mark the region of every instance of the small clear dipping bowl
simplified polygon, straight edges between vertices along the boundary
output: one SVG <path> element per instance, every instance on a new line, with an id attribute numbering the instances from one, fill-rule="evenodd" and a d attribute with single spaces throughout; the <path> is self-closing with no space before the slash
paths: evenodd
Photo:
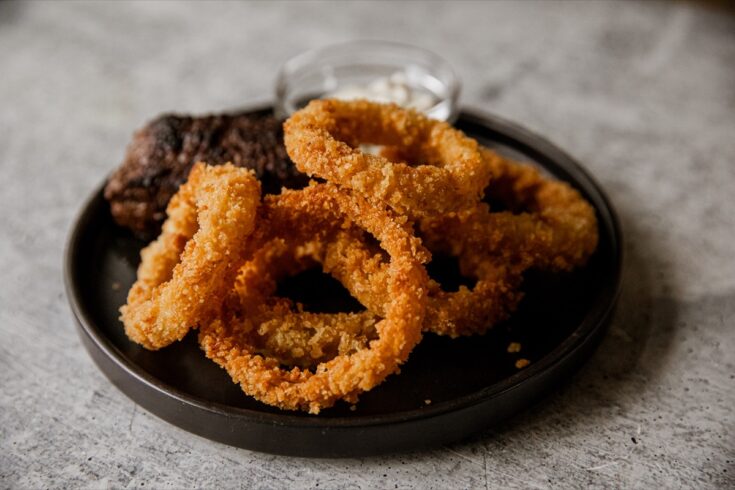
<path id="1" fill-rule="evenodd" d="M 285 118 L 308 103 L 311 99 L 328 97 L 335 95 L 340 98 L 354 98 L 363 90 L 368 89 L 373 92 L 392 89 L 392 94 L 412 96 L 414 101 L 420 101 L 422 107 L 416 107 L 432 118 L 454 122 L 458 114 L 457 102 L 461 85 L 451 66 L 442 58 L 427 50 L 404 44 L 379 41 L 355 41 L 326 47 L 305 52 L 287 61 L 279 71 L 276 82 L 275 112 L 278 117 Z M 371 93 L 364 96 L 369 99 L 385 101 L 383 97 Z"/>

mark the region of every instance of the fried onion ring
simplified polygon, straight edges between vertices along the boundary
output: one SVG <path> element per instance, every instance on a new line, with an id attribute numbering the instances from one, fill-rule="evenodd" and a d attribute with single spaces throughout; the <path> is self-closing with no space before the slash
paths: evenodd
<path id="1" fill-rule="evenodd" d="M 355 313 L 315 313 L 301 311 L 302 307 L 285 298 L 273 297 L 279 280 L 289 275 L 295 275 L 322 262 L 326 243 L 322 241 L 299 245 L 290 237 L 283 238 L 279 237 L 259 248 L 253 257 L 241 269 L 235 285 L 235 291 L 240 307 L 246 308 L 252 321 L 260 325 L 253 335 L 253 343 L 259 347 L 258 352 L 267 357 L 276 358 L 281 365 L 313 368 L 316 364 L 327 361 L 339 355 L 350 354 L 367 347 L 369 342 L 377 337 L 375 326 L 378 319 L 373 313 L 366 311 Z M 334 239 L 340 242 L 343 238 L 344 232 L 340 231 Z"/>
<path id="2" fill-rule="evenodd" d="M 287 274 L 295 274 L 319 262 L 324 271 L 342 283 L 352 295 L 360 300 L 369 310 L 343 324 L 335 322 L 326 325 L 330 315 L 323 315 L 323 328 L 315 329 L 306 323 L 300 325 L 296 318 L 288 325 L 288 334 L 269 335 L 275 333 L 272 329 L 264 341 L 282 364 L 309 366 L 323 353 L 334 352 L 334 347 L 325 346 L 328 338 L 332 343 L 338 338 L 341 346 L 355 346 L 371 337 L 370 324 L 375 312 L 384 313 L 384 304 L 390 301 L 387 291 L 388 274 L 385 254 L 368 240 L 362 230 L 352 228 L 341 232 L 329 241 L 309 245 L 307 254 L 295 247 L 283 244 L 264 247 L 262 252 L 244 268 L 238 281 L 247 282 L 251 291 L 264 291 L 265 297 L 249 301 L 258 305 L 268 303 L 267 295 L 275 291 L 277 279 Z M 508 268 L 488 260 L 479 267 L 466 267 L 462 272 L 464 276 L 477 278 L 477 282 L 471 289 L 463 285 L 458 291 L 450 292 L 443 291 L 440 284 L 432 279 L 428 284 L 429 298 L 423 330 L 452 337 L 481 333 L 509 316 L 515 309 L 523 295 L 519 290 L 521 274 L 512 274 Z M 330 328 L 337 328 L 336 332 L 324 333 Z M 308 263 L 302 260 L 308 254 Z M 252 294 L 243 297 L 253 298 Z M 341 354 L 345 347 L 340 347 Z"/>
<path id="3" fill-rule="evenodd" d="M 516 213 L 510 211 L 492 212 L 488 205 L 483 203 L 474 208 L 423 220 L 420 224 L 420 233 L 430 250 L 442 247 L 457 256 L 472 256 L 479 250 L 481 254 L 491 254 L 517 271 L 522 271 L 532 267 L 542 270 L 559 271 L 568 271 L 585 263 L 597 247 L 598 239 L 597 222 L 594 209 L 576 190 L 566 183 L 545 177 L 534 167 L 509 160 L 484 147 L 482 151 L 484 160 L 494 174 L 494 184 L 487 189 L 489 197 L 501 201 L 506 207 L 522 212 Z"/>
<path id="4" fill-rule="evenodd" d="M 264 325 L 251 305 L 259 303 L 250 301 L 248 288 L 242 289 L 237 307 L 228 302 L 220 317 L 200 327 L 199 340 L 205 354 L 226 370 L 244 392 L 265 403 L 289 410 L 303 409 L 315 414 L 341 399 L 354 402 L 359 394 L 373 388 L 398 369 L 421 338 L 421 325 L 425 314 L 428 278 L 422 264 L 429 256 L 406 223 L 360 196 L 344 192 L 329 184 L 317 184 L 300 191 L 288 191 L 265 200 L 254 236 L 256 243 L 265 244 L 280 236 L 300 237 L 304 244 L 317 240 L 324 240 L 343 227 L 354 225 L 364 229 L 376 238 L 389 257 L 387 286 L 390 300 L 383 308 L 385 315 L 375 326 L 377 336 L 366 348 L 319 363 L 314 372 L 299 368 L 283 369 L 278 360 L 261 353 L 253 335 Z M 274 318 L 288 319 L 288 313 Z"/>
<path id="5" fill-rule="evenodd" d="M 424 331 L 454 337 L 483 333 L 499 322 L 505 320 L 517 307 L 523 296 L 519 289 L 524 271 L 530 268 L 554 271 L 568 271 L 585 263 L 596 247 L 598 238 L 597 223 L 593 209 L 574 188 L 563 182 L 546 178 L 534 167 L 505 159 L 490 149 L 482 148 L 484 162 L 493 170 L 494 182 L 487 190 L 489 195 L 509 208 L 521 211 L 518 215 L 510 211 L 492 212 L 487 204 L 480 204 L 470 209 L 433 218 L 425 218 L 419 222 L 419 233 L 431 253 L 442 253 L 458 258 L 461 275 L 477 279 L 472 289 L 464 286 L 453 292 L 443 291 L 438 283 L 431 281 Z M 370 309 L 379 313 L 385 300 L 379 293 L 385 290 L 385 268 L 380 257 L 358 240 L 338 242 L 330 247 L 324 261 L 325 270 L 343 283 L 352 294 Z"/>
<path id="6" fill-rule="evenodd" d="M 167 209 L 168 217 L 159 238 L 141 251 L 141 263 L 138 269 L 137 278 L 128 295 L 127 303 L 120 310 L 126 333 L 130 339 L 152 350 L 157 350 L 183 338 L 190 329 L 210 319 L 230 289 L 241 261 L 238 251 L 242 250 L 242 242 L 252 233 L 260 197 L 260 185 L 252 172 L 229 165 L 210 167 L 198 162 L 193 168 L 188 180 L 171 200 Z"/>
<path id="7" fill-rule="evenodd" d="M 364 100 L 352 101 L 325 100 L 313 100 L 304 108 L 293 114 L 284 124 L 284 139 L 288 153 L 299 170 L 361 193 L 371 200 L 387 204 L 399 213 L 414 218 L 452 211 L 470 207 L 479 200 L 490 179 L 490 169 L 482 161 L 477 142 L 445 122 L 430 119 L 421 113 L 392 104 L 380 104 Z M 398 146 L 418 165 L 391 162 L 380 156 L 362 153 L 357 147 L 362 143 Z"/>
<path id="8" fill-rule="evenodd" d="M 521 282 L 521 274 L 509 268 L 492 256 L 483 256 L 481 261 L 468 262 L 460 256 L 459 261 L 461 275 L 477 280 L 472 288 L 463 285 L 456 291 L 444 291 L 439 283 L 433 280 L 429 280 L 429 298 L 426 317 L 423 326 L 423 331 L 453 337 L 482 333 L 492 326 L 506 319 L 515 309 L 524 295 L 518 290 Z M 323 264 L 324 270 L 342 283 L 350 293 L 372 311 L 380 314 L 386 299 L 385 287 L 386 271 L 383 258 L 356 236 L 333 243 L 327 248 Z"/>

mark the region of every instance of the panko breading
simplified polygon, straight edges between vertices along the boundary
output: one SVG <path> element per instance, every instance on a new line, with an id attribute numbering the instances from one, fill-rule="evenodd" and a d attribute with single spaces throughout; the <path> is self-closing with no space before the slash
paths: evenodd
<path id="1" fill-rule="evenodd" d="M 260 338 L 263 314 L 254 310 L 247 292 L 260 296 L 259 287 L 243 287 L 237 294 L 238 304 L 225 309 L 221 317 L 200 328 L 200 344 L 208 357 L 224 368 L 246 393 L 265 403 L 289 410 L 302 409 L 314 413 L 331 406 L 338 400 L 355 401 L 360 393 L 372 389 L 398 370 L 421 337 L 421 329 L 426 307 L 428 277 L 422 263 L 428 260 L 428 255 L 405 221 L 373 205 L 361 196 L 343 192 L 331 184 L 316 184 L 300 191 L 287 191 L 278 196 L 272 196 L 264 200 L 254 238 L 260 243 L 271 243 L 275 237 L 299 237 L 304 245 L 314 240 L 328 240 L 330 235 L 351 224 L 363 228 L 377 239 L 389 257 L 387 282 L 389 303 L 384 306 L 385 315 L 375 325 L 377 336 L 367 347 L 317 364 L 313 371 L 297 367 L 283 369 L 278 359 L 262 354 Z M 310 321 L 318 331 L 323 320 L 317 315 L 273 308 L 269 317 L 278 321 Z"/>
<path id="2" fill-rule="evenodd" d="M 191 328 L 210 320 L 231 288 L 241 262 L 241 255 L 245 249 L 242 245 L 253 231 L 260 198 L 260 185 L 251 171 L 228 165 L 209 167 L 201 163 L 194 166 L 188 180 L 170 202 L 167 210 L 168 218 L 158 239 L 142 250 L 137 278 L 128 295 L 127 304 L 120 309 L 127 336 L 150 350 L 156 350 L 182 339 Z"/>
<path id="3" fill-rule="evenodd" d="M 299 170 L 346 188 L 353 189 L 373 201 L 388 205 L 401 214 L 413 217 L 428 216 L 469 207 L 479 200 L 491 176 L 488 167 L 483 164 L 477 142 L 445 122 L 431 119 L 419 112 L 392 104 L 381 104 L 365 101 L 314 100 L 291 116 L 284 125 L 284 139 L 288 153 Z M 417 164 L 395 163 L 381 156 L 361 152 L 357 147 L 362 143 L 397 146 Z"/>

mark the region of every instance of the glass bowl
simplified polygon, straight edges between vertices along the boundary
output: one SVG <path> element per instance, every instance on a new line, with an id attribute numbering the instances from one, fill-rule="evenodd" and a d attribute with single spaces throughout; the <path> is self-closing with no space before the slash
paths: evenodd
<path id="1" fill-rule="evenodd" d="M 433 118 L 453 122 L 458 114 L 457 104 L 460 88 L 460 83 L 451 66 L 442 58 L 428 50 L 404 44 L 380 41 L 356 41 L 329 46 L 305 52 L 287 61 L 279 71 L 276 82 L 275 112 L 278 117 L 285 118 L 314 99 L 335 96 L 341 98 L 354 98 L 363 97 L 378 101 L 393 101 L 405 106 L 413 106 Z"/>

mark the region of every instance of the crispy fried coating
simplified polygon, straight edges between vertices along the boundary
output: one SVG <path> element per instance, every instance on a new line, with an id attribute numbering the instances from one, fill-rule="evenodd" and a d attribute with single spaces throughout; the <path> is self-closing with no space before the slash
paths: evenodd
<path id="1" fill-rule="evenodd" d="M 433 280 L 429 280 L 429 297 L 426 316 L 423 326 L 423 331 L 453 337 L 482 333 L 494 325 L 506 319 L 515 309 L 524 295 L 519 289 L 522 276 L 491 256 L 487 256 L 467 267 L 460 256 L 460 268 L 463 275 L 477 280 L 472 289 L 462 285 L 457 291 L 448 292 L 443 290 L 441 284 Z M 359 237 L 353 237 L 328 245 L 324 261 L 324 270 L 340 281 L 357 299 L 374 312 L 382 312 L 381 305 L 385 303 L 385 289 L 386 272 L 383 257 L 375 252 Z"/>
<path id="2" fill-rule="evenodd" d="M 298 366 L 302 368 L 309 369 L 340 356 L 351 355 L 369 347 L 369 343 L 377 338 L 376 326 L 380 318 L 368 311 L 356 313 L 329 313 L 293 312 L 292 307 L 288 307 L 288 312 L 274 316 L 278 312 L 278 308 L 269 308 L 267 313 L 271 318 L 263 321 L 258 328 L 258 335 L 262 341 L 259 353 L 265 357 L 277 359 L 280 364 L 286 366 Z"/>
<path id="3" fill-rule="evenodd" d="M 516 211 L 492 212 L 487 204 L 480 204 L 470 209 L 422 219 L 418 223 L 419 234 L 430 251 L 444 253 L 458 258 L 461 275 L 477 280 L 472 289 L 464 286 L 453 292 L 444 291 L 438 283 L 431 281 L 424 331 L 454 337 L 483 333 L 515 311 L 523 296 L 520 289 L 523 272 L 530 268 L 553 271 L 568 271 L 585 263 L 597 246 L 598 236 L 597 223 L 593 208 L 578 192 L 566 183 L 545 177 L 534 167 L 509 160 L 486 148 L 482 148 L 483 161 L 493 172 L 493 182 L 485 191 L 495 200 Z M 357 298 L 371 310 L 379 313 L 386 300 L 378 294 L 385 289 L 385 268 L 382 259 L 358 237 L 330 245 L 324 261 L 324 269 L 340 281 Z M 387 148 L 382 154 L 395 159 L 396 148 Z"/>
<path id="4" fill-rule="evenodd" d="M 367 347 L 369 342 L 377 337 L 375 326 L 379 318 L 370 311 L 355 313 L 314 313 L 301 311 L 301 306 L 288 299 L 273 296 L 277 288 L 277 281 L 289 275 L 294 275 L 322 262 L 325 250 L 332 241 L 323 241 L 300 244 L 291 237 L 279 237 L 260 247 L 251 259 L 246 262 L 240 270 L 235 286 L 239 306 L 247 310 L 252 321 L 260 326 L 253 333 L 253 343 L 262 355 L 277 359 L 281 365 L 311 368 L 336 356 L 350 354 Z M 344 240 L 345 232 L 339 231 L 333 241 Z"/>
<path id="5" fill-rule="evenodd" d="M 529 268 L 554 271 L 568 271 L 583 264 L 595 249 L 597 241 L 597 225 L 593 208 L 568 184 L 545 177 L 532 166 L 511 161 L 483 148 L 483 158 L 493 172 L 494 182 L 486 191 L 494 200 L 515 211 L 492 212 L 485 203 L 459 213 L 449 213 L 437 218 L 425 218 L 419 222 L 420 235 L 431 252 L 440 252 L 458 257 L 461 275 L 477 280 L 473 287 L 461 286 L 458 291 L 447 292 L 435 281 L 429 280 L 429 299 L 423 329 L 428 332 L 455 337 L 482 333 L 510 316 L 522 299 L 522 273 Z M 318 259 L 324 270 L 338 280 L 370 310 L 382 314 L 382 305 L 388 302 L 386 285 L 387 277 L 384 254 L 370 245 L 361 231 L 351 229 L 323 246 Z"/>
<path id="6" fill-rule="evenodd" d="M 286 148 L 299 169 L 328 181 L 260 200 L 260 186 L 250 173 L 227 165 L 213 168 L 198 163 L 170 203 L 161 236 L 143 251 L 137 279 L 121 312 L 128 337 L 153 350 L 181 339 L 190 329 L 199 327 L 199 343 L 206 356 L 223 368 L 246 394 L 278 408 L 318 413 L 340 400 L 351 402 L 398 371 L 425 331 L 453 337 L 483 333 L 515 311 L 522 298 L 522 274 L 530 268 L 566 272 L 585 263 L 598 245 L 597 223 L 593 207 L 570 185 L 547 178 L 535 168 L 506 159 L 448 125 L 396 106 L 357 101 L 319 100 L 294 114 L 284 125 Z M 341 282 L 367 309 L 361 313 L 310 313 L 289 299 L 276 296 L 278 280 L 317 265 Z M 432 252 L 456 256 L 462 275 L 476 280 L 475 285 L 450 292 L 428 277 L 425 267 Z M 361 143 L 385 145 L 381 156 L 365 154 L 357 149 Z M 483 193 L 509 211 L 496 211 L 481 201 Z"/>
<path id="7" fill-rule="evenodd" d="M 269 328 L 255 307 L 262 306 L 260 288 L 243 287 L 237 294 L 237 302 L 228 302 L 221 316 L 200 328 L 199 339 L 205 354 L 226 370 L 244 392 L 268 404 L 290 410 L 303 409 L 315 414 L 341 399 L 354 402 L 359 394 L 373 388 L 398 369 L 421 338 L 421 328 L 426 308 L 428 276 L 422 265 L 428 258 L 428 254 L 411 232 L 407 222 L 370 203 L 363 197 L 342 191 L 330 184 L 315 184 L 301 191 L 289 191 L 266 199 L 259 214 L 259 224 L 253 235 L 256 243 L 266 244 L 278 237 L 298 237 L 305 244 L 318 240 L 328 240 L 331 235 L 354 224 L 373 235 L 390 258 L 387 265 L 389 301 L 384 307 L 385 315 L 374 325 L 378 337 L 369 342 L 367 347 L 319 363 L 313 371 L 297 367 L 283 369 L 278 358 L 268 356 L 261 350 L 260 333 Z M 300 315 L 289 308 L 271 308 L 269 321 L 287 322 L 297 318 L 299 322 L 308 321 L 317 329 L 322 322 L 317 315 Z M 251 289 L 256 301 L 249 297 Z"/>
<path id="8" fill-rule="evenodd" d="M 495 182 L 486 190 L 490 196 L 504 203 L 508 208 L 521 211 L 517 213 L 510 211 L 494 212 L 484 203 L 470 209 L 420 221 L 420 233 L 430 250 L 443 249 L 456 256 L 467 257 L 467 268 L 478 265 L 473 258 L 478 252 L 492 255 L 512 269 L 522 271 L 530 267 L 553 271 L 567 271 L 584 264 L 597 247 L 599 236 L 594 208 L 576 190 L 566 183 L 545 177 L 534 167 L 509 160 L 488 149 L 482 149 L 484 160 L 493 173 Z"/>
<path id="9" fill-rule="evenodd" d="M 253 231 L 260 195 L 260 184 L 251 171 L 228 165 L 212 167 L 199 163 L 194 166 L 188 180 L 172 199 L 168 207 L 168 218 L 158 239 L 142 250 L 138 276 L 128 295 L 127 304 L 121 308 L 121 318 L 129 338 L 152 350 L 159 349 L 183 338 L 190 329 L 212 318 L 230 289 L 241 262 L 242 244 Z"/>
<path id="10" fill-rule="evenodd" d="M 418 112 L 391 104 L 382 104 L 366 101 L 315 100 L 291 116 L 284 125 L 284 139 L 288 153 L 299 170 L 361 193 L 369 199 L 389 205 L 400 214 L 415 218 L 467 208 L 479 200 L 490 178 L 490 171 L 482 161 L 477 142 L 445 122 L 433 120 Z M 416 164 L 392 162 L 381 156 L 362 153 L 357 147 L 362 143 L 397 146 Z"/>

